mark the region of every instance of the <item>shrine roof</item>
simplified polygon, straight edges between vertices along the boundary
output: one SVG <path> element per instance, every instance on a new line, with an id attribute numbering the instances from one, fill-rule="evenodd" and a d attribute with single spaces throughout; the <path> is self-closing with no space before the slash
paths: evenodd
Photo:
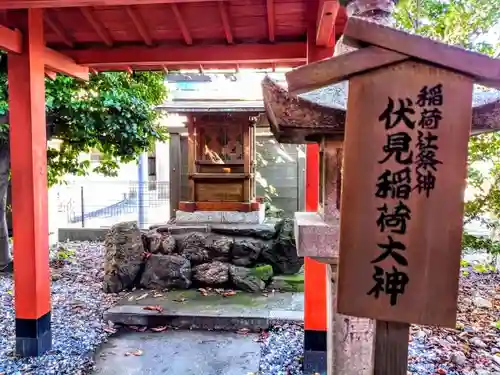
<path id="1" fill-rule="evenodd" d="M 312 7 L 318 2 L 310 0 L 1 0 L 0 5 L 0 25 L 13 29 L 16 25 L 16 10 L 27 8 L 44 8 L 45 38 L 48 47 L 96 71 L 107 70 L 160 70 L 173 71 L 181 69 L 230 69 L 291 67 L 304 64 L 306 60 L 306 31 Z M 341 34 L 346 20 L 345 10 L 340 8 L 336 0 L 322 1 L 337 10 L 333 13 L 325 11 L 322 20 L 322 41 L 318 30 L 316 44 L 320 46 L 329 45 L 327 39 L 332 39 L 332 31 Z"/>
<path id="2" fill-rule="evenodd" d="M 264 112 L 264 105 L 262 100 L 220 100 L 222 101 L 198 100 L 187 101 L 181 100 L 183 101 L 176 101 L 166 102 L 156 107 L 161 110 L 164 110 L 170 113 L 185 113 L 208 112 Z"/>

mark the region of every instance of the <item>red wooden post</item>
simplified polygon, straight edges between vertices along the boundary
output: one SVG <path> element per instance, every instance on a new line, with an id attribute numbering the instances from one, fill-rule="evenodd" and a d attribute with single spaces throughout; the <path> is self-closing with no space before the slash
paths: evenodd
<path id="1" fill-rule="evenodd" d="M 326 373 L 327 365 L 327 279 L 328 275 L 327 268 L 329 266 L 305 256 L 304 263 L 304 335 L 304 371 Z M 307 144 L 306 149 L 306 211 L 316 212 L 318 208 L 319 196 L 319 144 Z M 317 47 L 316 42 L 316 12 L 313 12 L 314 16 L 311 20 L 311 24 L 308 30 L 307 57 L 307 64 L 332 56 L 333 48 Z"/>
<path id="2" fill-rule="evenodd" d="M 50 277 L 48 253 L 47 170 L 46 151 L 45 94 L 44 81 L 44 55 L 43 20 L 42 9 L 29 9 L 20 12 L 18 27 L 23 34 L 23 51 L 19 54 L 9 53 L 8 60 L 9 104 L 10 116 L 10 149 L 11 155 L 14 249 L 14 271 L 16 326 L 16 353 L 21 356 L 38 356 L 51 349 L 51 328 Z"/>

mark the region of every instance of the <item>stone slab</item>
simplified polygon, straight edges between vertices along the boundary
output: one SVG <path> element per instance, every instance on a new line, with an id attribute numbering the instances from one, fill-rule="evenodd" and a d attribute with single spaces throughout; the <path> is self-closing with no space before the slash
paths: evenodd
<path id="1" fill-rule="evenodd" d="M 319 213 L 311 212 L 295 212 L 294 234 L 296 239 L 297 252 L 300 256 L 304 256 L 323 259 L 328 263 L 328 259 L 337 259 L 339 252 L 339 243 L 340 217 L 338 220 L 326 223 Z"/>
<path id="2" fill-rule="evenodd" d="M 302 323 L 304 302 L 303 293 L 271 293 L 267 296 L 242 292 L 238 292 L 236 296 L 226 297 L 217 294 L 204 296 L 195 290 L 165 292 L 161 297 L 153 297 L 156 293 L 152 291 L 138 290 L 126 296 L 104 314 L 104 319 L 120 324 L 145 326 L 170 325 L 177 328 L 231 331 L 246 328 L 255 332 L 265 329 L 279 322 L 289 322 Z M 160 306 L 164 309 L 161 313 L 144 309 L 145 306 Z M 148 293 L 146 298 L 137 299 Z"/>
<path id="3" fill-rule="evenodd" d="M 111 337 L 97 354 L 95 359 L 96 365 L 95 375 L 158 375 L 163 374 L 202 375 L 242 375 L 258 372 L 260 359 L 260 344 L 256 342 L 257 336 L 253 334 L 243 335 L 228 332 L 178 331 L 172 330 L 159 333 L 144 332 L 124 333 Z M 131 355 L 127 356 L 124 354 L 141 349 L 143 355 L 137 356 Z"/>
<path id="4" fill-rule="evenodd" d="M 201 211 L 189 212 L 177 210 L 175 214 L 175 220 L 176 224 L 244 224 L 260 224 L 264 222 L 265 218 L 265 205 L 260 203 L 258 211 L 247 212 L 227 211 Z"/>
<path id="5" fill-rule="evenodd" d="M 104 241 L 106 233 L 109 231 L 109 228 L 58 228 L 58 242 L 73 241 Z"/>

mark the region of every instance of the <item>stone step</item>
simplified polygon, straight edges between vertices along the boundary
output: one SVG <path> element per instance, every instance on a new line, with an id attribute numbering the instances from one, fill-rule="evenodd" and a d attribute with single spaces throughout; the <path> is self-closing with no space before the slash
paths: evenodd
<path id="1" fill-rule="evenodd" d="M 201 296 L 199 292 L 191 290 L 185 291 L 173 291 L 167 292 L 160 297 L 154 298 L 155 293 L 151 291 L 149 296 L 138 301 L 132 298 L 141 298 L 146 291 L 142 290 L 126 296 L 115 306 L 105 312 L 104 319 L 117 324 L 152 327 L 167 325 L 181 329 L 193 329 L 223 331 L 236 331 L 242 329 L 247 329 L 251 332 L 259 332 L 279 323 L 303 323 L 303 293 L 271 293 L 267 295 L 239 292 L 236 296 L 226 297 L 215 295 Z M 144 308 L 148 306 L 159 306 L 161 311 L 152 311 Z"/>

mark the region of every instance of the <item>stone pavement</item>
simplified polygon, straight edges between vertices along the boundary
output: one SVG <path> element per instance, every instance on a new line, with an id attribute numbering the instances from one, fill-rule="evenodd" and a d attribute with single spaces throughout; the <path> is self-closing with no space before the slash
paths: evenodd
<path id="1" fill-rule="evenodd" d="M 257 372 L 259 368 L 260 354 L 260 344 L 256 341 L 257 335 L 253 334 L 243 335 L 227 332 L 218 332 L 170 330 L 161 333 L 145 332 L 123 333 L 110 338 L 109 342 L 104 345 L 96 357 L 96 368 L 95 375 L 159 375 L 163 374 L 174 375 L 243 375 Z"/>
<path id="2" fill-rule="evenodd" d="M 104 318 L 118 324 L 145 326 L 169 325 L 177 328 L 234 331 L 245 327 L 256 332 L 268 328 L 276 323 L 291 322 L 299 323 L 303 322 L 303 312 L 304 304 L 303 293 L 283 293 L 255 294 L 238 291 L 236 295 L 226 297 L 213 291 L 207 295 L 203 295 L 197 290 L 158 292 L 142 290 L 138 290 L 127 295 L 115 306 L 105 313 Z M 145 306 L 160 306 L 160 311 L 144 310 Z"/>

